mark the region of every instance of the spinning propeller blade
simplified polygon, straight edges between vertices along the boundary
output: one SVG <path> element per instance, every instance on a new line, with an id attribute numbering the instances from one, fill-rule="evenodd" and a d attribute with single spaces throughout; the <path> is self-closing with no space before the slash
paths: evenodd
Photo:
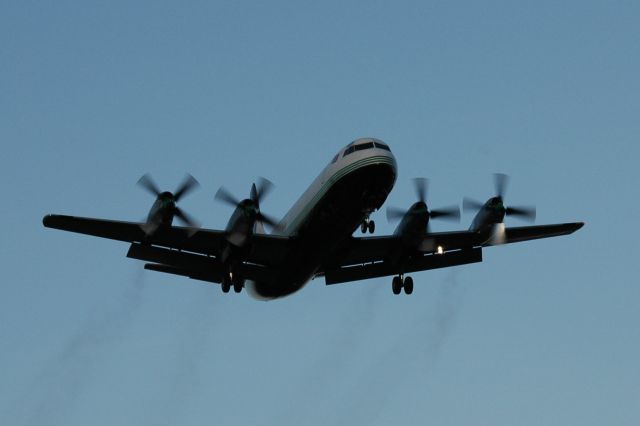
<path id="1" fill-rule="evenodd" d="M 507 215 L 520 217 L 525 220 L 532 222 L 536 220 L 536 208 L 532 206 L 526 207 L 507 207 L 505 213 Z"/>
<path id="2" fill-rule="evenodd" d="M 408 213 L 408 212 L 409 211 L 394 207 L 387 207 L 386 214 L 387 220 L 390 222 L 398 221 Z"/>
<path id="3" fill-rule="evenodd" d="M 451 206 L 449 207 L 432 210 L 429 213 L 431 219 L 443 219 L 453 221 L 460 221 L 460 210 L 458 206 Z"/>
<path id="4" fill-rule="evenodd" d="M 467 197 L 463 197 L 463 211 L 466 213 L 474 213 L 478 211 L 484 207 L 483 203 Z"/>
<path id="5" fill-rule="evenodd" d="M 422 215 L 426 214 L 429 219 L 442 219 L 459 221 L 460 217 L 460 211 L 458 206 L 452 206 L 444 208 L 432 210 L 430 211 L 427 206 L 428 182 L 427 178 L 414 178 L 413 181 L 414 190 L 418 201 L 411 209 L 405 210 L 393 207 L 387 207 L 387 220 L 390 222 L 399 220 L 408 214 Z"/>
<path id="6" fill-rule="evenodd" d="M 417 199 L 422 202 L 426 202 L 427 197 L 428 185 L 428 180 L 425 178 L 413 178 L 414 189 L 416 194 Z"/>
<path id="7" fill-rule="evenodd" d="M 191 216 L 178 207 L 175 207 L 175 216 L 185 224 L 186 226 L 194 228 L 200 228 L 201 224 Z"/>
<path id="8" fill-rule="evenodd" d="M 240 204 L 240 201 L 236 198 L 224 187 L 220 187 L 216 193 L 215 196 L 215 200 L 220 201 L 230 205 L 235 206 L 234 207 Z"/>
<path id="9" fill-rule="evenodd" d="M 535 221 L 536 215 L 536 210 L 535 206 L 508 207 L 504 205 L 504 198 L 508 185 L 510 179 L 508 175 L 501 173 L 496 173 L 493 175 L 494 179 L 495 195 L 488 203 L 493 204 L 492 208 L 502 210 L 506 216 L 515 216 L 528 221 Z M 466 197 L 463 200 L 463 209 L 465 212 L 476 212 L 482 209 L 485 205 L 479 202 Z"/>
<path id="10" fill-rule="evenodd" d="M 503 198 L 505 194 L 509 179 L 508 175 L 501 173 L 494 173 L 494 184 L 496 196 Z"/>
<path id="11" fill-rule="evenodd" d="M 250 197 L 245 200 L 239 200 L 226 189 L 227 188 L 222 187 L 218 190 L 215 196 L 216 200 L 223 202 L 237 208 L 238 207 L 248 210 L 250 209 L 256 212 L 256 220 L 270 226 L 275 229 L 278 223 L 274 218 L 261 212 L 260 207 L 260 203 L 265 197 L 272 190 L 274 186 L 272 182 L 265 178 L 259 176 L 257 184 L 253 182 L 250 192 Z"/>
<path id="12" fill-rule="evenodd" d="M 181 184 L 175 192 L 174 195 L 174 200 L 177 202 L 185 195 L 190 192 L 199 187 L 199 183 L 191 174 L 186 174 L 186 175 Z"/>
<path id="13" fill-rule="evenodd" d="M 191 175 L 187 174 L 178 188 L 175 193 L 167 192 L 161 192 L 149 173 L 145 173 L 136 183 L 144 188 L 158 199 L 162 199 L 165 205 L 161 208 L 166 213 L 168 208 L 171 218 L 176 217 L 187 226 L 193 228 L 194 233 L 200 226 L 199 222 L 175 205 L 183 196 L 192 191 L 199 186 L 198 181 Z M 151 220 L 142 227 L 146 235 L 150 235 L 154 233 L 161 224 L 158 220 Z"/>
<path id="14" fill-rule="evenodd" d="M 267 179 L 263 177 L 259 177 L 257 187 L 255 183 L 252 186 L 252 195 L 251 199 L 255 201 L 259 204 L 267 195 L 269 193 L 270 193 L 274 186 L 272 182 Z M 254 189 L 255 191 L 255 198 L 254 195 Z"/>
<path id="15" fill-rule="evenodd" d="M 153 195 L 157 197 L 161 192 L 151 177 L 149 173 L 145 173 L 138 181 L 137 184 L 143 187 L 144 188 Z"/>

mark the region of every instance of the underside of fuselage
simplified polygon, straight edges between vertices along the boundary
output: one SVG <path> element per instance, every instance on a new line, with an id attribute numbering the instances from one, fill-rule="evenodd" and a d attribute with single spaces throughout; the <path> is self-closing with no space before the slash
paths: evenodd
<path id="1" fill-rule="evenodd" d="M 276 274 L 276 278 L 271 282 L 247 282 L 246 287 L 251 295 L 259 299 L 273 299 L 288 295 L 302 288 L 316 273 L 335 249 L 351 236 L 369 213 L 379 209 L 383 205 L 395 182 L 396 176 L 395 166 L 386 162 L 380 162 L 360 167 L 343 176 L 330 187 L 325 194 L 312 209 L 298 229 L 294 242 L 286 257 L 285 266 Z"/>

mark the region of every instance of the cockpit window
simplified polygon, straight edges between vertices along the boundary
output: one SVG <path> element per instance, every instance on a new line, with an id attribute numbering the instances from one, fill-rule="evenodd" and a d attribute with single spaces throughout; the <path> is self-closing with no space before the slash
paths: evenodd
<path id="1" fill-rule="evenodd" d="M 374 143 L 372 142 L 367 142 L 369 143 L 365 143 L 357 145 L 354 146 L 356 152 L 357 151 L 363 150 L 367 149 L 370 149 L 374 147 Z"/>
<path id="2" fill-rule="evenodd" d="M 389 147 L 385 144 L 380 142 L 375 142 L 375 146 L 380 149 L 382 149 L 390 152 L 391 151 Z"/>
<path id="3" fill-rule="evenodd" d="M 374 142 L 369 142 L 360 144 L 356 145 L 353 145 L 347 148 L 344 152 L 343 157 L 348 155 L 356 151 L 357 151 L 374 148 Z"/>

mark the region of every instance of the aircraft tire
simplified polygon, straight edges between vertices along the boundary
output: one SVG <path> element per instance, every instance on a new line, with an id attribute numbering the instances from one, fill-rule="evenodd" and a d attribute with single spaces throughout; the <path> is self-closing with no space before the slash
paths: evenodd
<path id="1" fill-rule="evenodd" d="M 360 228 L 361 232 L 361 233 L 365 234 L 367 232 L 368 226 L 367 222 L 362 221 Z"/>
<path id="2" fill-rule="evenodd" d="M 412 277 L 408 276 L 406 277 L 405 277 L 403 286 L 405 294 L 409 295 L 412 294 L 413 290 L 413 281 Z"/>
<path id="3" fill-rule="evenodd" d="M 392 280 L 392 290 L 394 295 L 399 295 L 402 289 L 402 281 L 400 277 L 398 276 L 394 276 Z"/>
<path id="4" fill-rule="evenodd" d="M 368 229 L 369 233 L 372 234 L 375 232 L 375 223 L 372 219 L 370 222 L 369 220 Z"/>
<path id="5" fill-rule="evenodd" d="M 242 291 L 243 285 L 241 281 L 239 279 L 238 281 L 234 281 L 233 286 L 234 291 L 235 293 L 239 293 Z"/>
<path id="6" fill-rule="evenodd" d="M 230 290 L 231 285 L 230 284 L 228 280 L 223 280 L 221 284 L 221 288 L 223 292 L 224 293 L 228 293 Z"/>

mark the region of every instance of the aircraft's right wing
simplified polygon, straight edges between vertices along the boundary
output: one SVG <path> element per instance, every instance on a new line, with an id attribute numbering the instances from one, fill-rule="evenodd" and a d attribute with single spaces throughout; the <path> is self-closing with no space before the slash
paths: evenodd
<path id="1" fill-rule="evenodd" d="M 62 215 L 48 215 L 43 218 L 43 223 L 45 227 L 57 229 L 138 244 L 156 246 L 169 250 L 187 251 L 201 255 L 218 257 L 226 243 L 227 234 L 223 231 L 208 229 L 199 229 L 195 231 L 190 228 L 174 226 L 166 228 L 160 228 L 152 236 L 147 236 L 143 230 L 144 223 L 130 222 L 91 218 Z M 290 238 L 279 236 L 259 234 L 254 234 L 252 244 L 253 249 L 247 255 L 246 260 L 253 263 L 264 265 L 280 265 L 290 245 Z"/>

